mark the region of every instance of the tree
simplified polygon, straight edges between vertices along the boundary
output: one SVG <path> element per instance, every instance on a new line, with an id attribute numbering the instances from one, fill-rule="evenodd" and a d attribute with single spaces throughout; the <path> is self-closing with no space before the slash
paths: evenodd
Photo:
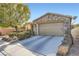
<path id="1" fill-rule="evenodd" d="M 15 28 L 17 31 L 17 25 L 21 25 L 20 26 L 25 22 L 27 22 L 30 17 L 30 11 L 27 5 L 19 4 L 13 4 L 7 3 L 4 3 L 0 4 L 0 21 L 2 24 L 6 24 L 8 26 L 16 27 Z"/>

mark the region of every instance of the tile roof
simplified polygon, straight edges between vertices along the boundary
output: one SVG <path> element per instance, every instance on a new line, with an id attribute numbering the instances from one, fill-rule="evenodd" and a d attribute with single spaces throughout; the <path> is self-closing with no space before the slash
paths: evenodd
<path id="1" fill-rule="evenodd" d="M 72 19 L 76 19 L 77 17 L 78 16 L 73 16 L 60 14 L 54 13 L 47 13 L 42 16 L 38 18 L 33 21 L 34 22 L 38 20 L 47 15 L 54 15 L 58 16 L 65 17 Z"/>

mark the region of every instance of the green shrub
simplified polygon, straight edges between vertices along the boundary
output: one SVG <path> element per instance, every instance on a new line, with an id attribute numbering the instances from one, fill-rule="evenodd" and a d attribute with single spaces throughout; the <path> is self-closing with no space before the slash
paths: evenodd
<path id="1" fill-rule="evenodd" d="M 4 27 L 8 27 L 10 26 L 3 23 L 0 23 L 0 27 L 6 28 Z"/>
<path id="2" fill-rule="evenodd" d="M 30 31 L 23 31 L 21 32 L 13 32 L 9 34 L 10 37 L 17 36 L 20 40 L 30 37 L 31 35 Z"/>

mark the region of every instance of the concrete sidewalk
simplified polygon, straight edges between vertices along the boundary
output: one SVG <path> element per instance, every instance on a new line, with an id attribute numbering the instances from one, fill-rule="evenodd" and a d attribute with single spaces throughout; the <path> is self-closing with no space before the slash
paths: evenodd
<path id="1" fill-rule="evenodd" d="M 5 49 L 6 52 L 11 56 L 35 56 L 32 52 L 22 46 L 21 44 L 17 43 L 16 44 L 12 44 L 7 46 Z"/>
<path id="2" fill-rule="evenodd" d="M 9 43 L 2 40 L 1 39 L 3 38 L 0 38 L 0 56 L 6 56 L 4 55 L 9 56 L 35 56 L 32 52 L 22 46 L 21 44 L 17 43 L 13 44 L 9 44 Z M 4 53 L 1 53 L 2 52 Z"/>

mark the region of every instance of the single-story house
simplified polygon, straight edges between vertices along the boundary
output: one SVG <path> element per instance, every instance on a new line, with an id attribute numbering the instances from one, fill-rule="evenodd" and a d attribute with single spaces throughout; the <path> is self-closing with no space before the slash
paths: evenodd
<path id="1" fill-rule="evenodd" d="M 73 38 L 71 34 L 71 21 L 74 19 L 76 19 L 76 16 L 72 16 L 59 14 L 53 13 L 46 13 L 46 14 L 40 17 L 33 21 L 33 30 L 35 35 L 43 35 L 47 36 L 45 35 L 50 36 L 52 36 L 59 37 L 57 36 L 64 37 L 63 41 L 62 42 L 58 48 L 57 54 L 55 55 L 67 55 L 70 49 L 73 44 Z"/>
<path id="2" fill-rule="evenodd" d="M 25 24 L 25 30 L 31 30 L 32 28 L 32 24 L 33 26 L 32 22 L 29 22 Z"/>
<path id="3" fill-rule="evenodd" d="M 59 14 L 53 13 L 47 13 L 42 16 L 33 21 L 33 30 L 36 36 L 37 35 L 51 35 L 64 36 L 64 35 L 67 29 L 68 31 L 68 28 L 70 32 L 71 32 L 70 28 L 71 30 L 71 23 L 72 19 L 75 19 L 77 17 L 71 17 L 73 16 Z"/>

